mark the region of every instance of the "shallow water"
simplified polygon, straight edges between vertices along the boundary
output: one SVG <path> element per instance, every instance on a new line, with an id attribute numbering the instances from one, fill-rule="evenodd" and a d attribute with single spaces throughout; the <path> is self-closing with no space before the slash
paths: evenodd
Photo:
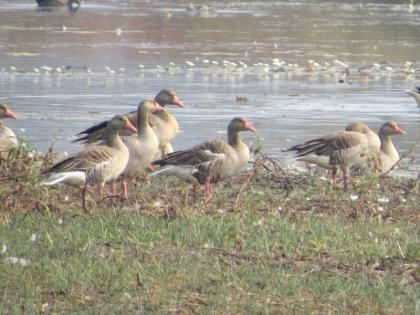
<path id="1" fill-rule="evenodd" d="M 10 103 L 20 120 L 6 122 L 40 151 L 54 143 L 56 150 L 72 152 L 78 148 L 70 143 L 75 134 L 94 123 L 134 108 L 142 97 L 153 96 L 162 88 L 173 88 L 186 105 L 186 109 L 170 109 L 177 118 L 183 131 L 173 142 L 175 149 L 185 148 L 205 139 L 224 136 L 227 123 L 234 116 L 245 116 L 254 123 L 263 142 L 264 149 L 282 158 L 281 149 L 315 136 L 342 129 L 352 120 L 364 120 L 376 131 L 385 120 L 396 120 L 408 135 L 395 137 L 395 141 L 401 152 L 413 148 L 420 135 L 420 107 L 403 91 L 420 84 L 420 73 L 406 74 L 401 70 L 406 60 L 414 63 L 413 68 L 420 68 L 420 4 L 410 7 L 405 3 L 346 2 L 311 1 L 289 2 L 270 1 L 252 2 L 209 2 L 209 10 L 189 11 L 189 1 L 86 1 L 80 10 L 73 13 L 64 8 L 48 12 L 37 10 L 35 1 L 1 0 L 0 13 L 0 101 Z M 307 72 L 308 60 L 334 65 L 336 58 L 351 67 L 350 79 L 339 83 L 344 77 L 343 68 L 339 66 L 326 71 Z M 278 72 L 257 63 L 272 64 L 272 58 L 300 64 L 298 68 Z M 367 75 L 359 73 L 358 68 L 387 60 L 390 69 Z M 223 66 L 223 60 L 246 63 L 248 67 Z M 243 104 L 235 101 L 235 96 L 246 96 L 249 102 Z M 255 135 L 244 134 L 247 143 L 255 143 Z M 418 147 L 413 150 L 418 160 L 420 151 Z M 418 161 L 411 161 L 411 167 L 419 166 Z M 44 65 L 51 67 L 52 71 L 41 69 Z M 185 61 L 193 62 L 195 66 L 189 66 Z M 62 73 L 54 71 L 59 66 Z M 166 69 L 171 61 L 174 65 Z M 140 72 L 138 65 L 144 65 Z"/>

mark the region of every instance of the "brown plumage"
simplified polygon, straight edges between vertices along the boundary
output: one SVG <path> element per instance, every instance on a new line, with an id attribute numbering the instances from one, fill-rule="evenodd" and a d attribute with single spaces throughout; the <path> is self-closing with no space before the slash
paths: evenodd
<path id="1" fill-rule="evenodd" d="M 347 189 L 347 178 L 350 167 L 364 160 L 369 149 L 368 143 L 369 145 L 368 139 L 365 134 L 359 132 L 347 131 L 342 131 L 340 132 L 332 133 L 316 139 L 310 140 L 302 144 L 296 145 L 286 150 L 287 151 L 296 151 L 295 157 L 299 160 L 306 161 L 317 164 L 322 167 L 333 170 L 333 177 L 335 181 L 335 173 L 338 167 L 342 170 L 343 174 L 344 184 L 345 189 Z"/>
<path id="2" fill-rule="evenodd" d="M 153 165 L 165 166 L 164 168 L 153 173 L 151 176 L 166 175 L 174 175 L 182 179 L 195 183 L 204 184 L 207 199 L 211 197 L 211 182 L 216 182 L 232 175 L 243 169 L 250 158 L 250 153 L 248 148 L 245 143 L 240 140 L 239 132 L 244 131 L 256 131 L 249 122 L 242 118 L 234 118 L 230 123 L 228 127 L 228 143 L 218 140 L 208 141 L 193 147 L 187 150 L 178 151 L 168 154 L 165 158 L 152 162 Z"/>
<path id="3" fill-rule="evenodd" d="M 148 122 L 148 117 L 154 112 L 164 110 L 156 101 L 149 99 L 142 101 L 138 107 L 137 114 L 137 123 L 138 133 L 135 135 L 127 136 L 123 136 L 122 139 L 129 151 L 129 160 L 122 174 L 122 189 L 124 197 L 128 198 L 126 178 L 134 178 L 146 176 L 146 169 L 155 158 L 159 149 L 159 144 L 158 139 L 152 128 L 150 126 Z"/>
<path id="4" fill-rule="evenodd" d="M 379 136 L 369 129 L 369 133 L 367 133 L 369 144 L 369 158 L 363 164 L 356 165 L 352 168 L 352 172 L 358 173 L 370 170 L 376 170 L 383 174 L 387 173 L 399 160 L 399 154 L 392 142 L 391 137 L 392 135 L 401 134 L 406 134 L 395 122 L 389 121 L 382 125 L 379 131 Z M 362 123 L 354 123 L 348 125 L 346 129 L 348 131 L 352 131 L 363 132 L 368 127 Z"/>
<path id="5" fill-rule="evenodd" d="M 126 129 L 137 132 L 136 128 L 124 116 L 118 115 L 111 119 L 107 126 L 106 131 L 105 144 L 88 146 L 81 151 L 55 164 L 47 171 L 53 174 L 41 184 L 49 186 L 59 184 L 66 184 L 80 187 L 89 183 L 96 185 L 98 195 L 101 195 L 102 189 L 105 183 L 110 181 L 114 182 L 118 176 L 122 173 L 126 166 L 129 158 L 129 153 L 127 148 L 122 141 L 119 135 L 121 130 Z"/>
<path id="6" fill-rule="evenodd" d="M 4 125 L 3 121 L 0 121 L 0 153 L 5 152 L 17 146 L 17 140 L 16 136 L 12 130 L 6 126 Z M 16 115 L 12 112 L 7 104 L 0 104 L 0 119 L 3 118 L 7 118 L 16 119 Z"/>
<path id="7" fill-rule="evenodd" d="M 399 154 L 392 141 L 391 138 L 392 135 L 397 135 L 399 134 L 404 135 L 405 131 L 400 128 L 396 123 L 392 121 L 388 121 L 382 125 L 379 131 L 379 137 L 381 140 L 381 146 L 378 157 L 380 169 L 381 174 L 384 174 L 390 171 L 398 162 L 400 158 Z"/>
<path id="8" fill-rule="evenodd" d="M 175 137 L 179 130 L 178 122 L 167 110 L 161 110 L 163 111 L 153 113 L 153 115 L 149 115 L 148 120 L 158 138 L 160 148 L 163 154 L 170 153 L 172 148 L 169 142 Z M 100 123 L 85 130 L 78 134 L 79 138 L 72 142 L 93 143 L 103 140 L 104 136 L 104 132 L 107 121 Z M 156 95 L 155 100 L 157 102 L 162 106 L 170 105 L 174 105 L 179 107 L 183 107 L 183 104 L 172 90 L 163 89 Z M 133 111 L 128 113 L 124 114 L 134 126 L 137 127 L 137 111 Z M 124 132 L 122 135 L 126 135 Z"/>

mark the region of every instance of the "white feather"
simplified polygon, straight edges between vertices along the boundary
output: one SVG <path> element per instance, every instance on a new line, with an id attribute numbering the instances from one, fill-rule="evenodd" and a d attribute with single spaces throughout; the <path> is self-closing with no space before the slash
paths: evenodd
<path id="1" fill-rule="evenodd" d="M 329 157 L 330 156 L 319 156 L 315 154 L 308 154 L 310 155 L 295 158 L 295 160 L 300 161 L 306 162 L 310 164 L 315 164 L 319 166 L 320 167 L 327 169 L 332 169 L 335 167 L 334 166 L 330 164 Z"/>
<path id="2" fill-rule="evenodd" d="M 86 176 L 85 172 L 79 171 L 76 171 L 72 172 L 68 172 L 54 173 L 49 177 L 40 183 L 43 185 L 50 186 L 51 186 L 59 184 L 65 184 L 78 187 L 85 185 L 86 181 Z"/>
<path id="3" fill-rule="evenodd" d="M 183 180 L 190 182 L 193 180 L 193 174 L 199 170 L 193 166 L 187 165 L 176 166 L 172 165 L 168 165 L 154 172 L 149 175 L 150 177 L 165 176 L 175 176 Z"/>

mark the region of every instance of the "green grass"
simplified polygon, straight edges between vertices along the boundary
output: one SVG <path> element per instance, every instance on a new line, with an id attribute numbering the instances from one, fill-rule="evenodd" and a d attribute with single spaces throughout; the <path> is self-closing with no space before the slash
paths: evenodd
<path id="1" fill-rule="evenodd" d="M 2 162 L 1 194 L 0 251 L 5 244 L 6 249 L 0 256 L 0 313 L 81 313 L 85 314 L 118 313 L 283 314 L 305 313 L 318 314 L 414 314 L 416 304 L 420 297 L 419 187 L 418 180 L 402 182 L 389 179 L 378 179 L 373 176 L 354 179 L 350 193 L 309 174 L 294 175 L 288 171 L 271 172 L 259 170 L 250 177 L 238 176 L 218 185 L 213 201 L 193 203 L 186 184 L 173 180 L 155 180 L 131 186 L 131 199 L 127 201 L 109 200 L 96 204 L 90 196 L 88 201 L 90 213 L 83 213 L 77 191 L 67 188 L 48 190 L 39 185 L 39 165 L 48 164 L 42 157 L 29 157 L 22 153 L 17 161 L 13 158 Z M 28 266 L 11 261 L 12 257 L 28 259 Z M 384 196 L 389 197 L 389 202 L 378 201 Z M 20 177 L 7 175 L 19 173 Z M 359 197 L 354 202 L 351 195 Z"/>

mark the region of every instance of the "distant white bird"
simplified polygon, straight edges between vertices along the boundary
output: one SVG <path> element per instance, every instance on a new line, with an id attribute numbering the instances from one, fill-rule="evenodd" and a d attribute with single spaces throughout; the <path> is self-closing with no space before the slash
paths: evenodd
<path id="1" fill-rule="evenodd" d="M 418 106 L 420 107 L 420 87 L 415 87 L 415 91 L 410 90 L 406 90 L 406 93 L 411 96 L 416 100 Z"/>

